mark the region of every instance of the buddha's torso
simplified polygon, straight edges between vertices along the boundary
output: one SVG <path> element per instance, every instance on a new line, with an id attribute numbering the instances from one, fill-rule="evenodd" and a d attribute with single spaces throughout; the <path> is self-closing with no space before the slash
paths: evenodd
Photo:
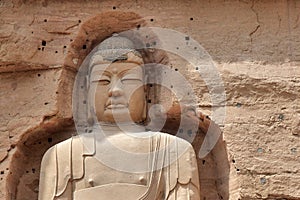
<path id="1" fill-rule="evenodd" d="M 107 141 L 96 142 L 96 149 L 97 155 L 84 156 L 84 176 L 82 179 L 74 181 L 73 190 L 79 194 L 83 191 L 89 191 L 89 193 L 93 193 L 93 191 L 104 193 L 115 192 L 119 191 L 119 194 L 124 189 L 125 194 L 133 195 L 133 198 L 142 196 L 146 193 L 150 186 L 151 178 L 153 174 L 151 171 L 151 166 L 153 163 L 153 158 L 148 154 L 151 150 L 151 138 L 137 138 L 124 135 L 116 135 L 109 137 Z M 129 153 L 133 156 L 129 159 L 124 157 L 118 153 L 118 150 L 122 150 L 122 152 Z M 137 158 L 134 156 L 137 152 L 144 153 L 144 156 Z M 113 162 L 106 163 L 104 162 L 108 160 Z M 117 167 L 121 165 L 124 167 Z M 126 171 L 128 168 L 130 172 Z M 138 169 L 134 173 L 135 169 Z"/>
<path id="2" fill-rule="evenodd" d="M 99 186 L 108 184 L 119 183 L 126 183 L 133 184 L 142 185 L 146 186 L 149 180 L 151 174 L 150 172 L 138 173 L 131 173 L 119 171 L 110 167 L 106 166 L 102 163 L 96 158 L 92 156 L 86 156 L 84 162 L 85 170 L 83 179 L 81 179 L 75 182 L 75 190 L 85 189 L 86 188 Z M 136 163 L 132 163 L 130 164 L 134 164 Z"/>
<path id="3" fill-rule="evenodd" d="M 44 178 L 39 199 L 43 200 L 56 199 L 90 200 L 90 199 L 105 200 L 109 199 L 114 200 L 126 199 L 131 200 L 161 200 L 169 197 L 181 199 L 186 199 L 186 194 L 198 197 L 199 185 L 194 151 L 190 145 L 185 141 L 163 133 L 159 133 L 153 137 L 143 138 L 136 138 L 119 136 L 110 138 L 109 142 L 93 142 L 97 139 L 91 135 L 85 137 L 90 145 L 91 149 L 84 148 L 84 143 L 81 137 L 75 137 L 58 144 L 48 150 L 43 159 L 41 173 Z M 128 159 L 122 155 L 116 146 L 124 150 L 131 152 L 145 152 L 147 156 L 132 159 Z M 117 167 L 113 167 L 112 163 L 116 166 L 126 167 L 132 171 L 121 170 Z M 113 161 L 108 165 L 103 163 L 103 158 Z M 176 192 L 182 185 L 183 193 Z M 48 185 L 56 185 L 54 189 Z M 146 170 L 142 171 L 136 170 L 141 168 Z M 187 190 L 186 186 L 191 187 Z M 182 155 L 179 153 L 184 152 Z"/>

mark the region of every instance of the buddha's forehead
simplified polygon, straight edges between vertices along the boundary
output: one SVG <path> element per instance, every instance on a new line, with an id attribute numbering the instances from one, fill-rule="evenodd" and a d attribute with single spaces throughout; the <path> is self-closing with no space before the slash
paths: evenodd
<path id="1" fill-rule="evenodd" d="M 94 65 L 91 71 L 92 74 L 106 73 L 113 74 L 117 74 L 128 73 L 140 75 L 142 76 L 143 74 L 143 66 L 138 64 L 134 62 L 121 61 L 117 61 L 117 62 L 110 63 L 106 62 L 99 63 L 95 65 Z"/>
<path id="2" fill-rule="evenodd" d="M 108 57 L 104 56 L 103 57 L 103 52 L 99 51 L 101 52 L 97 52 L 91 57 L 90 64 L 90 72 L 93 73 L 99 71 L 113 73 L 121 73 L 121 72 L 130 70 L 130 71 L 138 73 L 143 72 L 142 68 L 144 65 L 143 59 L 140 55 L 130 51 L 117 57 L 112 61 L 108 59 L 105 59 Z"/>

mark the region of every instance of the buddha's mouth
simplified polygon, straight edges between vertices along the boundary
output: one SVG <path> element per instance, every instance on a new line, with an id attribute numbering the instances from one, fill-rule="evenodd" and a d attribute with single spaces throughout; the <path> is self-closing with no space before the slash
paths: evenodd
<path id="1" fill-rule="evenodd" d="M 122 104 L 111 104 L 107 106 L 106 109 L 123 109 L 127 107 L 126 105 Z"/>

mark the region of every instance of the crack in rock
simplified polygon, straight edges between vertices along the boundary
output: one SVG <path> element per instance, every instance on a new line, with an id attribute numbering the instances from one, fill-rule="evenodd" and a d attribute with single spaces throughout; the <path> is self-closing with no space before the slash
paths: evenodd
<path id="1" fill-rule="evenodd" d="M 252 46 L 253 36 L 257 31 L 258 31 L 261 26 L 260 24 L 258 12 L 254 9 L 255 0 L 253 0 L 252 3 L 251 8 L 250 6 L 251 11 L 255 14 L 256 18 L 256 23 L 258 24 L 252 32 L 251 31 L 249 35 L 250 37 L 250 41 Z"/>

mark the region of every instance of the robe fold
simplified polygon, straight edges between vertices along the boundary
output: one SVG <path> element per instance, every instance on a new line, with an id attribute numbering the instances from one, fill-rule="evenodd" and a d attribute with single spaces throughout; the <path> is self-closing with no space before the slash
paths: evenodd
<path id="1" fill-rule="evenodd" d="M 45 154 L 42 161 L 41 167 L 39 191 L 39 200 L 85 200 L 92 199 L 107 200 L 105 199 L 116 200 L 126 199 L 155 200 L 161 199 L 172 200 L 199 200 L 200 196 L 199 192 L 200 190 L 198 172 L 196 158 L 194 150 L 190 144 L 186 141 L 177 137 L 163 133 L 158 133 L 151 137 L 152 147 L 155 152 L 149 160 L 153 169 L 150 170 L 146 186 L 129 183 L 112 183 L 78 190 L 74 192 L 74 182 L 84 179 L 85 173 L 85 157 L 92 157 L 95 153 L 95 143 L 93 137 L 86 137 L 83 145 L 82 137 L 76 136 L 60 143 L 50 148 Z M 89 144 L 91 148 L 86 149 L 85 144 Z M 171 144 L 173 148 L 168 148 Z"/>

